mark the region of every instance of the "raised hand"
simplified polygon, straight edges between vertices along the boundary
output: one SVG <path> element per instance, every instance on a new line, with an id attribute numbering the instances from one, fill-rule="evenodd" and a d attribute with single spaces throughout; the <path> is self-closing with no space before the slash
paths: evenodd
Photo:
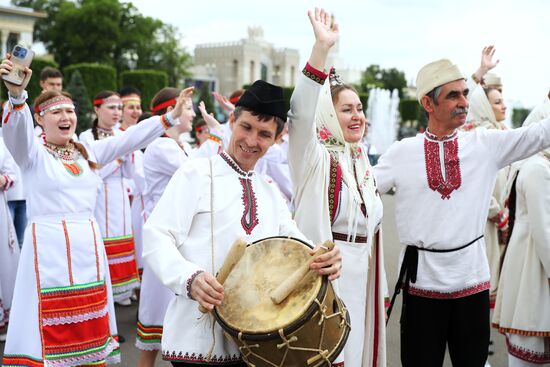
<path id="1" fill-rule="evenodd" d="M 327 56 L 330 49 L 337 41 L 339 37 L 339 31 L 338 26 L 329 13 L 322 9 L 315 8 L 314 11 L 308 11 L 308 16 L 312 26 L 315 36 L 315 41 L 308 63 L 309 65 L 318 70 L 323 71 L 325 67 Z"/>
<path id="2" fill-rule="evenodd" d="M 339 35 L 338 26 L 331 15 L 323 9 L 316 8 L 312 11 L 313 10 L 308 11 L 308 16 L 312 25 L 313 30 L 315 35 L 316 43 L 319 43 L 329 48 L 333 46 L 338 39 Z"/>
<path id="3" fill-rule="evenodd" d="M 483 48 L 482 52 L 480 65 L 480 69 L 485 70 L 485 73 L 497 66 L 500 60 L 499 59 L 495 60 L 493 60 L 496 49 L 495 49 L 494 45 L 490 45 Z"/>
<path id="4" fill-rule="evenodd" d="M 191 98 L 192 95 L 194 90 L 194 87 L 190 87 L 183 89 L 179 96 L 178 96 L 176 104 L 173 110 L 171 111 L 173 119 L 177 119 L 182 114 L 184 106 L 188 105 L 188 104 L 192 103 Z"/>
<path id="5" fill-rule="evenodd" d="M 234 111 L 235 107 L 235 105 L 229 101 L 226 97 L 216 92 L 212 92 L 212 94 L 218 104 L 223 108 L 230 113 Z"/>
<path id="6" fill-rule="evenodd" d="M 494 55 L 496 50 L 494 45 L 490 45 L 483 48 L 481 55 L 481 59 L 479 67 L 473 75 L 474 76 L 474 80 L 478 81 L 482 81 L 485 74 L 498 65 L 500 59 L 494 60 Z"/>
<path id="7" fill-rule="evenodd" d="M 20 86 L 4 81 L 6 87 L 12 96 L 20 96 L 23 92 L 28 84 L 32 75 L 32 71 L 30 68 L 26 67 L 24 71 L 25 75 L 23 82 Z M 13 68 L 13 62 L 9 59 L 11 59 L 11 54 L 7 54 L 5 58 L 0 65 L 0 75 L 4 75 L 8 74 Z"/>
<path id="8" fill-rule="evenodd" d="M 212 114 L 209 114 L 206 110 L 205 105 L 203 101 L 202 100 L 199 104 L 198 108 L 200 112 L 202 117 L 205 121 L 209 129 L 218 129 L 222 126 L 221 125 L 215 118 Z"/>

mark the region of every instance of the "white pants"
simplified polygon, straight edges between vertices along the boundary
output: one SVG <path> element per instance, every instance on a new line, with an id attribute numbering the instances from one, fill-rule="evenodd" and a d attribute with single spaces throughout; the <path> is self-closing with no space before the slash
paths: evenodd
<path id="1" fill-rule="evenodd" d="M 527 362 L 517 358 L 509 354 L 508 357 L 508 366 L 511 367 L 549 367 L 550 365 L 550 364 L 544 364 L 544 365 Z"/>

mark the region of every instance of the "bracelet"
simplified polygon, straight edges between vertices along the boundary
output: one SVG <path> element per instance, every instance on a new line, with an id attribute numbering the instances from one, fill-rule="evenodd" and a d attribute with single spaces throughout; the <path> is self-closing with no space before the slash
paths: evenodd
<path id="1" fill-rule="evenodd" d="M 176 119 L 173 118 L 171 112 L 169 112 L 161 116 L 161 121 L 165 129 L 168 129 L 172 127 L 176 124 Z"/>

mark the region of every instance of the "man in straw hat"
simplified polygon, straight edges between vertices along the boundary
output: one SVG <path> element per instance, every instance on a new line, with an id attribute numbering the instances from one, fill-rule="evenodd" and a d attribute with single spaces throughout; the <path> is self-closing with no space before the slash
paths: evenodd
<path id="1" fill-rule="evenodd" d="M 490 275 L 483 237 L 490 198 L 494 185 L 497 171 L 515 161 L 525 158 L 550 145 L 550 119 L 543 120 L 528 127 L 509 131 L 478 129 L 468 133 L 456 130 L 467 120 L 469 87 L 459 68 L 446 58 L 425 65 L 419 72 L 417 78 L 417 98 L 428 117 L 428 126 L 425 133 L 394 143 L 381 158 L 374 171 L 379 190 L 384 193 L 394 187 L 396 191 L 396 220 L 400 241 L 403 246 L 400 272 L 396 292 L 404 289 L 401 322 L 401 359 L 404 366 L 442 366 L 447 343 L 453 366 L 483 367 L 487 359 L 489 338 L 489 299 Z M 484 73 L 497 64 L 492 60 L 494 48 L 484 48 L 481 66 L 473 78 L 479 81 Z"/>
<path id="2" fill-rule="evenodd" d="M 198 311 L 199 304 L 210 311 L 224 299 L 224 289 L 214 276 L 223 263 L 233 242 L 244 237 L 248 243 L 272 236 L 289 236 L 305 239 L 304 235 L 298 230 L 277 187 L 254 172 L 256 163 L 276 141 L 282 132 L 287 115 L 281 88 L 262 81 L 256 81 L 239 99 L 230 117 L 233 132 L 226 151 L 210 159 L 202 158 L 190 160 L 176 172 L 144 227 L 144 244 L 143 257 L 159 279 L 177 295 L 171 302 L 166 313 L 162 338 L 163 358 L 176 366 L 230 365 L 235 366 L 244 366 L 237 347 L 225 339 L 218 324 L 213 325 L 213 315 L 205 319 Z M 338 278 L 341 266 L 340 251 L 335 247 L 332 251 L 318 257 L 311 267 L 320 273 L 329 275 L 330 280 Z"/>

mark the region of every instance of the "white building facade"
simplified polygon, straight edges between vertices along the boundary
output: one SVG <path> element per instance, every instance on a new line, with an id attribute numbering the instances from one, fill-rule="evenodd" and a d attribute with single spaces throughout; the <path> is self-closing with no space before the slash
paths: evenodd
<path id="1" fill-rule="evenodd" d="M 241 89 L 243 85 L 250 84 L 259 79 L 281 86 L 293 86 L 298 75 L 300 59 L 298 50 L 287 48 L 276 48 L 264 39 L 264 34 L 261 27 L 248 27 L 248 38 L 233 42 L 206 44 L 198 44 L 194 51 L 194 67 L 191 69 L 194 79 L 215 82 L 217 91 L 227 96 L 237 89 Z"/>

